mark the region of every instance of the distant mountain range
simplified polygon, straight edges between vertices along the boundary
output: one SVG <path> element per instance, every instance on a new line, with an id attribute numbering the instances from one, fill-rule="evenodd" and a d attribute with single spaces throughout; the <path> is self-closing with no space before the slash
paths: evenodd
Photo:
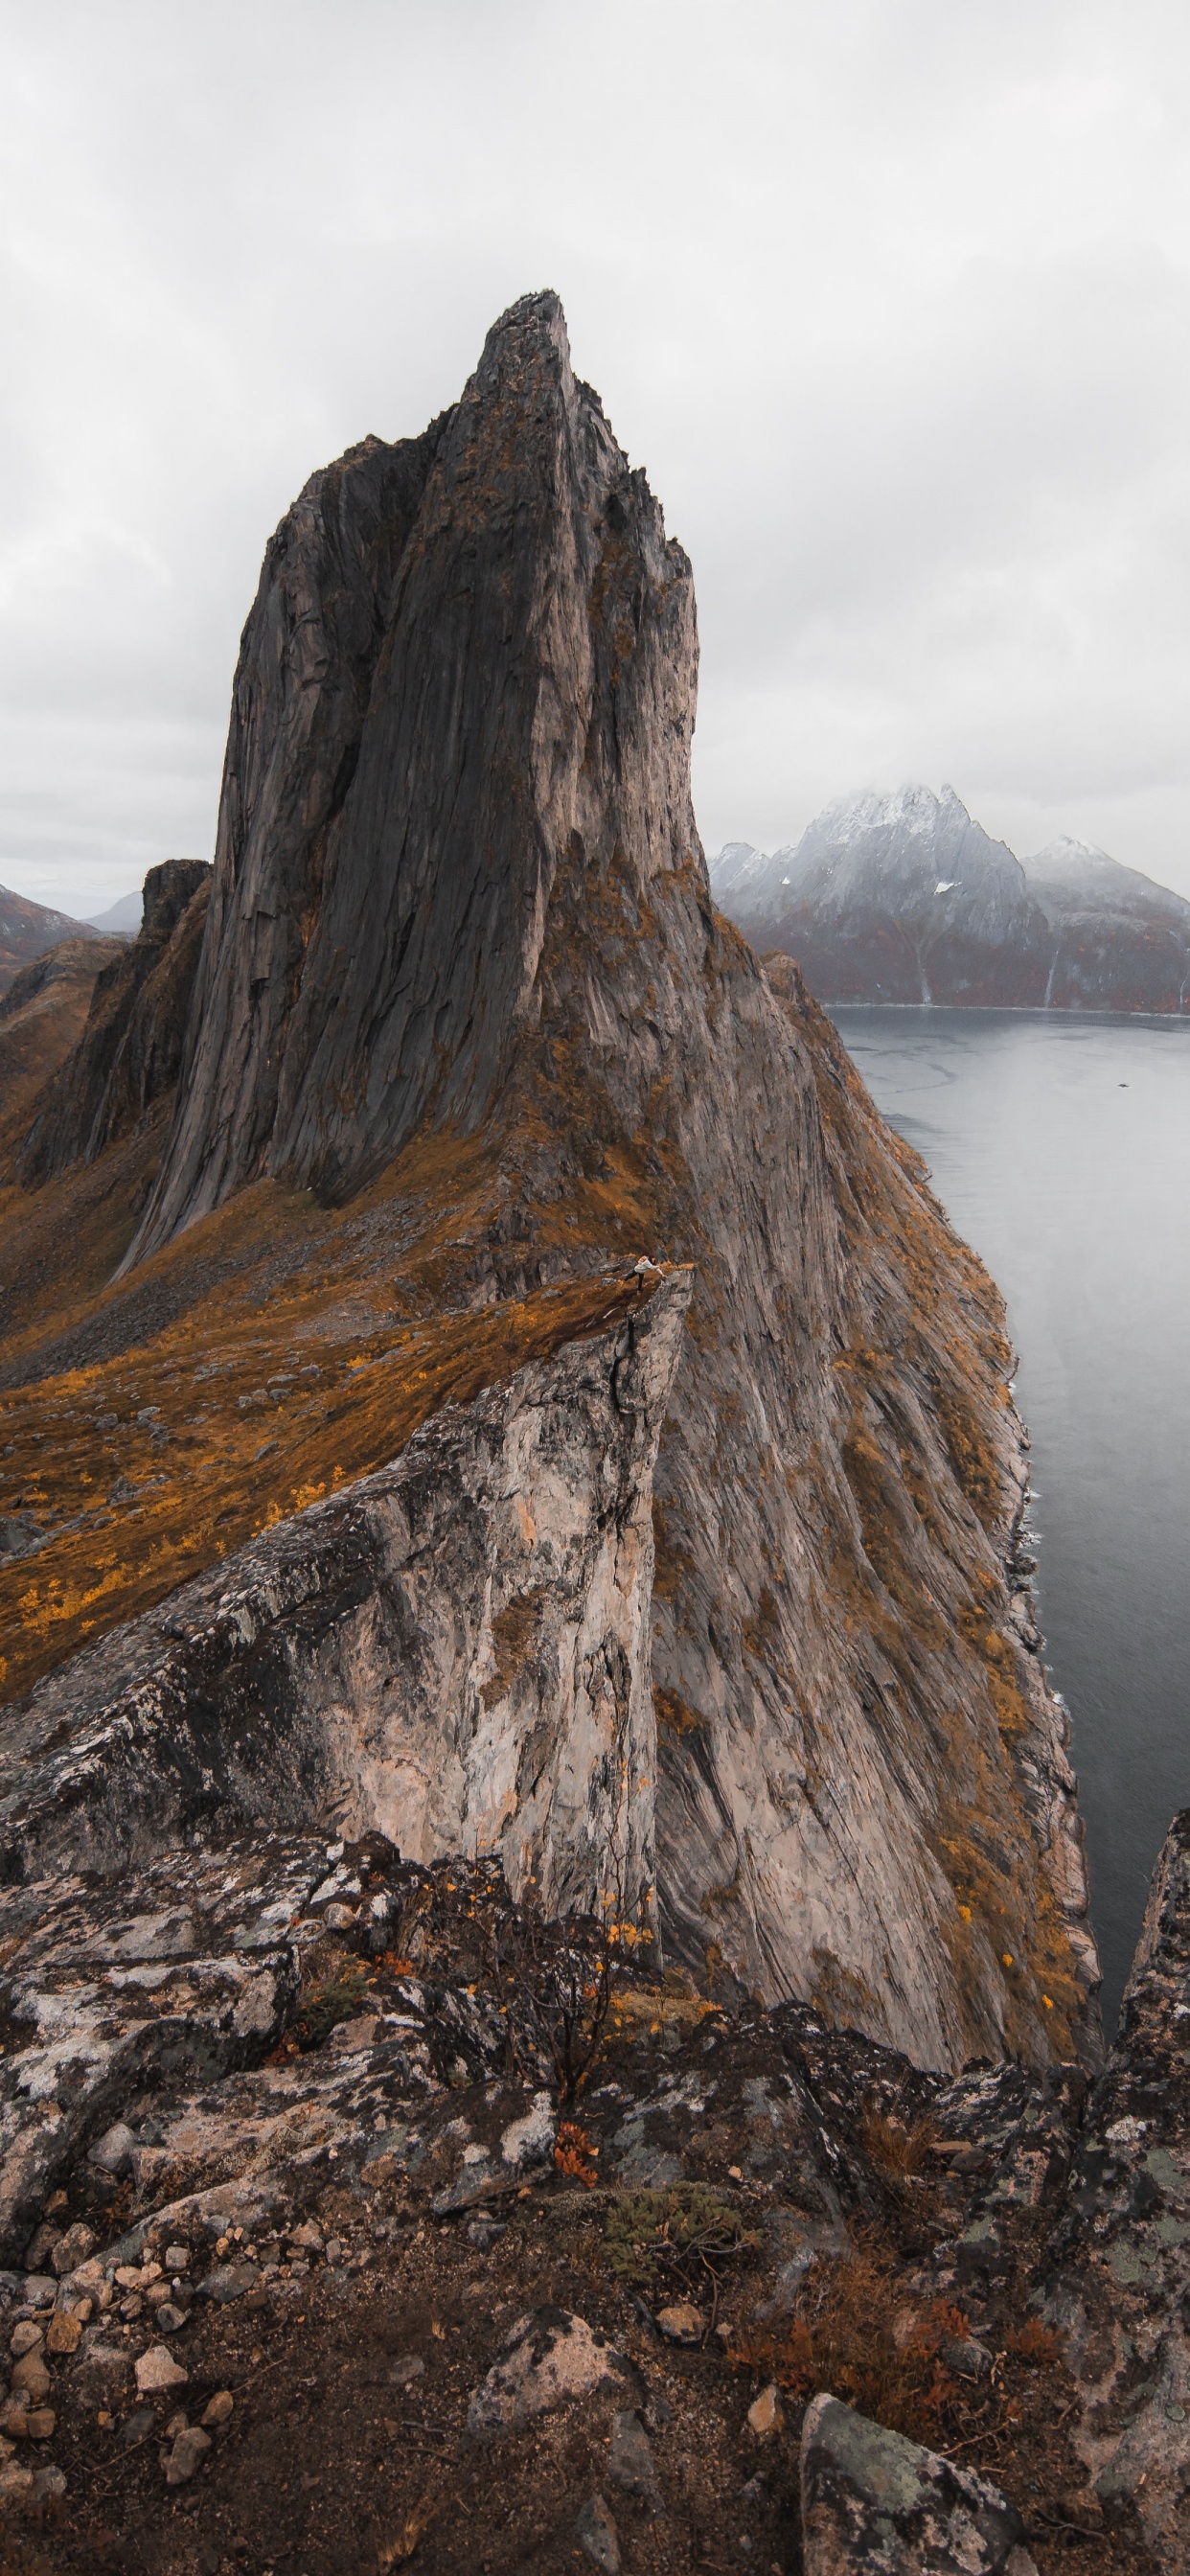
<path id="1" fill-rule="evenodd" d="M 1088 844 L 1063 836 L 1023 862 L 973 820 L 954 789 L 909 785 L 890 793 L 867 791 L 832 802 L 808 827 L 797 844 L 767 855 L 744 843 L 728 843 L 710 865 L 711 884 L 718 905 L 759 950 L 795 956 L 812 990 L 823 1000 L 1181 1013 L 1190 995 L 1190 903 Z"/>
<path id="2" fill-rule="evenodd" d="M 0 994 L 5 992 L 23 967 L 68 940 L 98 940 L 104 935 L 97 926 L 73 918 L 0 886 Z"/>
<path id="3" fill-rule="evenodd" d="M 143 904 L 142 890 L 138 888 L 120 898 L 100 914 L 88 916 L 89 923 L 107 935 L 127 934 L 135 938 L 142 926 Z"/>

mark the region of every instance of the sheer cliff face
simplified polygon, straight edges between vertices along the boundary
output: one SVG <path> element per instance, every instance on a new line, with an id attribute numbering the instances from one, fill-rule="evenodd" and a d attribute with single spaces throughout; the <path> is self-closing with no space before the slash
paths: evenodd
<path id="1" fill-rule="evenodd" d="M 237 674 L 209 921 L 175 1125 L 133 1259 L 181 1262 L 187 1226 L 265 1174 L 341 1201 L 381 1172 L 412 1173 L 390 1273 L 441 1308 L 480 1313 L 551 1278 L 644 1250 L 696 1265 L 694 1299 L 658 1463 L 652 1674 L 659 1726 L 658 1885 L 668 1941 L 687 1957 L 722 1957 L 748 1986 L 802 1995 L 934 2065 L 1009 2048 L 1039 2059 L 1094 2045 L 1086 1997 L 1094 1973 L 1072 1784 L 1011 1557 L 1025 1479 L 996 1293 L 932 1206 L 913 1161 L 887 1135 L 796 980 L 780 995 L 711 902 L 689 796 L 697 637 L 689 565 L 570 363 L 557 299 L 541 295 L 504 317 L 458 407 L 416 443 L 359 448 L 313 481 L 271 545 Z M 466 1188 L 446 1214 L 463 1138 L 473 1138 Z"/>

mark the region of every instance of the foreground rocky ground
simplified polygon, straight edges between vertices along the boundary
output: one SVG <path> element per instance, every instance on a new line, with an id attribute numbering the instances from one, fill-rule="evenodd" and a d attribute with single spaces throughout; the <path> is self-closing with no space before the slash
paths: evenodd
<path id="1" fill-rule="evenodd" d="M 491 2570 L 883 2567 L 1090 2571 L 1180 2567 L 1180 2360 L 1182 2054 L 1188 1817 L 1171 1834 L 1122 2044 L 1090 2098 L 1078 2071 L 976 2066 L 946 2081 L 792 2003 L 772 2011 L 649 1965 L 649 1946 L 615 1916 L 551 1924 L 509 1900 L 496 1863 L 412 1867 L 379 1838 L 337 1847 L 305 1835 L 180 1851 L 135 1886 L 18 1887 L 5 1893 L 4 2218 L 11 2266 L 0 2284 L 11 2387 L 1 2415 L 4 2568 L 222 2576 L 222 2571 Z M 946 2457 L 925 2482 L 935 2541 L 889 2495 L 878 2423 Z M 825 2389 L 844 2403 L 811 2411 L 806 2467 L 812 2529 L 804 2556 L 798 2448 L 808 2403 Z M 894 2447 L 896 2473 L 918 2498 L 921 2462 Z M 1009 2506 L 981 2503 L 967 2472 L 988 2477 Z"/>

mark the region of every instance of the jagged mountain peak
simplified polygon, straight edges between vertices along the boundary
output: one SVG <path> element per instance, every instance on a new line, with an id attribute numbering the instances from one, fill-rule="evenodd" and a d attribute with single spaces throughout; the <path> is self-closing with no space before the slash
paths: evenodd
<path id="1" fill-rule="evenodd" d="M 929 958 L 941 936 L 973 944 L 1000 943 L 1028 920 L 1032 907 L 1024 873 L 1011 850 L 985 833 L 949 783 L 938 793 L 918 781 L 892 789 L 866 788 L 833 800 L 809 824 L 795 847 L 780 848 L 767 858 L 757 852 L 714 862 L 710 877 L 716 897 L 756 942 L 814 958 L 816 939 L 850 937 L 854 926 L 874 925 L 876 938 L 891 946 L 889 970 L 910 982 L 904 998 L 931 999 Z M 818 988 L 831 998 L 848 988 L 832 979 Z"/>
<path id="2" fill-rule="evenodd" d="M 829 803 L 811 823 L 807 831 L 847 843 L 875 830 L 895 831 L 920 838 L 956 821 L 970 827 L 972 818 L 953 786 L 944 783 L 938 794 L 922 782 L 907 781 L 890 790 L 873 786 L 843 794 Z"/>
<path id="3" fill-rule="evenodd" d="M 473 1130 L 508 1077 L 519 1025 L 535 1011 L 535 981 L 556 875 L 565 864 L 606 869 L 617 847 L 637 880 L 700 855 L 687 775 L 696 648 L 690 569 L 641 473 L 632 473 L 593 396 L 573 378 L 561 302 L 550 292 L 524 298 L 496 323 L 458 404 L 419 439 L 358 450 L 314 478 L 271 542 L 237 672 L 208 931 L 179 1119 L 138 1245 L 138 1257 L 264 1171 L 342 1196 L 403 1146 L 425 1116 Z"/>

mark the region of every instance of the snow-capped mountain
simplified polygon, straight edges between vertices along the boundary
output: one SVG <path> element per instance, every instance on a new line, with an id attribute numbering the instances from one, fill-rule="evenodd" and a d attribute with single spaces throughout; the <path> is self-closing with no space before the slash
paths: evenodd
<path id="1" fill-rule="evenodd" d="M 1125 866 L 1094 845 L 1063 834 L 1021 862 L 1032 891 L 1052 921 L 1082 911 L 1167 921 L 1190 930 L 1190 903 L 1137 870 Z"/>
<path id="2" fill-rule="evenodd" d="M 833 801 L 811 822 L 797 844 L 766 854 L 744 843 L 729 843 L 710 866 L 715 899 L 760 950 L 778 949 L 797 958 L 812 988 L 825 999 L 1019 1006 L 1181 1010 L 1190 984 L 1190 904 L 1086 844 L 1064 837 L 1023 863 L 975 821 L 953 788 L 906 784 L 892 792 L 870 789 Z"/>

